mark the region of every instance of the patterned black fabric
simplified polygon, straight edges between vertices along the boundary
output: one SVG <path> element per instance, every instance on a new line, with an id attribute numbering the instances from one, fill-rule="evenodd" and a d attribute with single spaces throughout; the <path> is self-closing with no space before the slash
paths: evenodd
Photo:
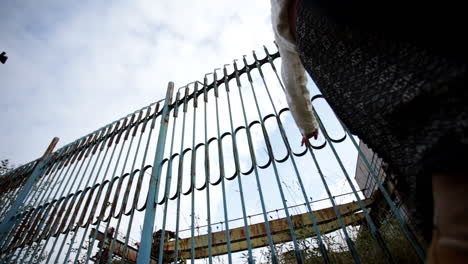
<path id="1" fill-rule="evenodd" d="M 313 11 L 299 3 L 297 11 L 297 46 L 302 61 L 306 69 L 340 119 L 371 148 L 389 164 L 390 170 L 408 185 L 408 191 L 419 191 L 415 184 L 420 182 L 430 189 L 430 173 L 434 171 L 448 172 L 467 167 L 468 157 L 468 91 L 465 80 L 466 70 L 466 63 L 448 56 L 437 55 L 429 48 L 392 38 L 384 32 L 365 30 L 339 23 L 322 13 Z"/>
<path id="2" fill-rule="evenodd" d="M 423 48 L 417 47 L 407 43 L 388 40 L 383 34 L 364 32 L 333 23 L 324 16 L 317 15 L 299 8 L 297 25 L 298 47 L 303 64 L 336 112 L 346 125 L 391 164 L 394 169 L 403 174 L 420 172 L 425 158 L 440 141 L 449 136 L 453 141 L 463 144 L 468 144 L 468 98 L 465 83 L 466 65 L 431 53 Z M 443 168 L 440 163 L 437 167 Z"/>

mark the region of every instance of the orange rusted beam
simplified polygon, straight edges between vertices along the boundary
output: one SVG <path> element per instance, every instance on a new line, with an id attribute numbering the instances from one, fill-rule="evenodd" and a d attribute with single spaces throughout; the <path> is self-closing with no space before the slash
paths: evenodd
<path id="1" fill-rule="evenodd" d="M 330 233 L 340 228 L 339 224 L 337 220 L 332 220 L 332 221 L 320 224 L 319 223 L 319 228 L 322 234 Z M 289 230 L 272 234 L 272 238 L 275 244 L 293 241 L 290 234 Z M 298 238 L 303 238 L 315 236 L 315 233 L 311 227 L 299 227 L 294 229 Z M 353 214 L 343 217 L 343 221 L 345 225 L 352 225 L 365 218 L 361 212 L 357 214 Z M 247 250 L 248 246 L 246 240 L 242 240 L 231 242 L 231 252 L 237 252 Z M 256 237 L 250 240 L 252 248 L 264 247 L 269 245 L 266 236 Z M 218 244 L 212 246 L 212 256 L 222 255 L 227 254 L 227 249 L 226 244 Z M 209 256 L 207 247 L 198 247 L 196 244 L 195 258 L 205 258 Z M 179 255 L 181 259 L 187 259 L 191 257 L 190 250 L 179 251 Z"/>
<path id="2" fill-rule="evenodd" d="M 332 232 L 340 228 L 333 208 L 326 208 L 314 211 L 315 216 L 320 230 L 322 234 Z M 296 234 L 299 239 L 315 236 L 315 233 L 312 227 L 313 225 L 309 213 L 302 214 L 291 216 L 291 218 Z M 358 202 L 351 202 L 338 206 L 345 225 L 353 225 L 365 218 L 360 209 Z M 292 240 L 286 218 L 269 221 L 274 243 L 280 243 L 287 242 Z M 256 248 L 268 246 L 266 230 L 264 223 L 257 223 L 249 226 L 251 237 L 251 244 L 252 248 Z M 244 230 L 244 227 L 230 229 L 231 252 L 235 252 L 247 250 L 247 243 Z M 220 231 L 212 233 L 212 256 L 227 254 L 225 231 Z M 195 236 L 195 258 L 203 258 L 208 257 L 208 235 Z M 187 259 L 191 257 L 190 238 L 179 239 L 179 257 L 182 259 Z M 168 241 L 164 247 L 165 259 L 169 261 L 173 259 L 175 247 L 175 241 Z M 128 245 L 128 251 L 127 260 L 136 263 L 137 249 Z M 116 240 L 114 251 L 115 255 L 123 257 L 124 244 L 120 241 Z M 100 242 L 104 240 L 104 234 L 99 232 L 97 238 Z M 369 198 L 363 202 L 368 207 L 372 202 Z M 155 263 L 154 256 L 150 263 Z"/>
<path id="3" fill-rule="evenodd" d="M 328 233 L 336 230 L 340 228 L 333 208 L 326 208 L 314 211 L 315 216 L 321 233 Z M 299 238 L 303 238 L 315 236 L 312 226 L 313 226 L 309 213 L 290 216 L 296 233 Z M 269 221 L 274 243 L 280 243 L 292 240 L 286 218 Z M 351 202 L 346 204 L 340 205 L 338 207 L 346 225 L 354 224 L 365 217 L 362 213 L 355 213 L 360 210 L 358 202 Z M 258 223 L 249 225 L 252 248 L 268 246 L 266 228 L 264 223 Z M 244 227 L 230 229 L 231 252 L 236 252 L 248 249 L 244 230 Z M 225 231 L 220 231 L 212 233 L 212 256 L 227 254 Z M 208 235 L 195 236 L 195 244 L 196 258 L 201 258 L 208 257 Z M 190 238 L 180 239 L 179 250 L 179 256 L 182 258 L 190 258 Z M 173 252 L 176 247 L 174 241 L 170 241 L 165 246 L 165 252 Z M 364 202 L 366 206 L 370 206 L 371 200 L 367 198 Z"/>

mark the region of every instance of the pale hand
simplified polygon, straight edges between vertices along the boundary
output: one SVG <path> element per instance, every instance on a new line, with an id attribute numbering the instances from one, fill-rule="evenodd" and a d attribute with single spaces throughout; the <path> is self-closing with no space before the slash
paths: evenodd
<path id="1" fill-rule="evenodd" d="M 316 141 L 318 137 L 318 129 L 317 129 L 311 133 L 304 135 L 303 135 L 301 143 L 301 146 L 306 145 L 306 147 L 311 147 L 311 143 L 310 143 L 309 139 L 313 137 Z"/>

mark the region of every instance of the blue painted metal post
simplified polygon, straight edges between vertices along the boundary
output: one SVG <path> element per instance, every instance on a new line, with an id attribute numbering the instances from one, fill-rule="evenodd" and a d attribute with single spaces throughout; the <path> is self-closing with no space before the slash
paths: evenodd
<path id="1" fill-rule="evenodd" d="M 23 204 L 26 198 L 39 177 L 45 172 L 45 166 L 49 160 L 52 156 L 50 155 L 58 142 L 59 138 L 55 137 L 50 144 L 43 156 L 38 162 L 36 166 L 17 197 L 16 200 L 7 214 L 4 218 L 4 221 L 0 225 L 0 245 L 4 238 L 4 234 L 7 234 L 14 223 L 13 218 L 18 212 L 18 211 Z"/>
<path id="2" fill-rule="evenodd" d="M 340 121 L 341 125 L 345 130 L 358 152 L 358 154 L 364 162 L 370 174 L 376 182 L 378 187 L 387 203 L 394 214 L 406 238 L 410 243 L 421 261 L 425 263 L 426 256 L 426 251 L 422 248 L 414 234 L 410 230 L 406 221 L 400 213 L 399 209 L 395 205 L 389 194 L 379 179 L 378 175 L 375 170 L 371 165 L 364 154 L 354 138 L 352 134 L 346 126 Z"/>
<path id="3" fill-rule="evenodd" d="M 137 264 L 146 264 L 150 262 L 150 258 L 152 243 L 152 236 L 156 211 L 156 199 L 158 195 L 158 187 L 162 169 L 162 161 L 165 147 L 169 117 L 169 104 L 171 104 L 174 87 L 174 82 L 169 82 L 164 105 L 162 112 L 160 128 L 154 161 L 149 185 L 144 222 L 141 238 L 141 242 L 138 254 Z"/>

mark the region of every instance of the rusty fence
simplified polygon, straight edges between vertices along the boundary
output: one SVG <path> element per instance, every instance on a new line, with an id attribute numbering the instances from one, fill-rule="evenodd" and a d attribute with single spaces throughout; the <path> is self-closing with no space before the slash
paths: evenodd
<path id="1" fill-rule="evenodd" d="M 279 52 L 270 53 L 265 46 L 264 51 L 252 54 L 205 75 L 202 81 L 193 82 L 177 89 L 171 81 L 165 98 L 140 109 L 38 159 L 0 176 L 0 263 L 202 263 L 368 263 L 368 254 L 387 263 L 396 263 L 391 240 L 382 233 L 383 223 L 372 216 L 373 198 L 365 198 L 353 178 L 357 158 L 361 157 L 378 186 L 378 190 L 395 222 L 399 233 L 418 260 L 424 261 L 424 252 L 377 175 L 358 146 L 359 140 L 340 123 L 316 88 L 312 88 L 312 100 L 320 125 L 320 137 L 308 148 L 299 146 L 301 137 L 286 106 L 279 72 Z M 374 250 L 362 249 L 364 229 L 369 235 L 368 243 Z M 346 261 L 340 262 L 341 255 Z"/>

